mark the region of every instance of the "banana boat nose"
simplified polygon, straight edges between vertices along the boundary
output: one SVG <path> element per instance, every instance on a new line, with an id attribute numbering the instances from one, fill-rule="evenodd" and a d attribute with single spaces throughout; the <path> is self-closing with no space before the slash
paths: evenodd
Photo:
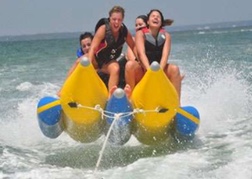
<path id="1" fill-rule="evenodd" d="M 150 68 L 152 71 L 158 71 L 160 68 L 160 66 L 158 62 L 155 61 L 151 63 Z"/>
<path id="2" fill-rule="evenodd" d="M 90 65 L 91 64 L 88 58 L 87 57 L 83 57 L 80 62 L 82 66 L 86 67 Z"/>

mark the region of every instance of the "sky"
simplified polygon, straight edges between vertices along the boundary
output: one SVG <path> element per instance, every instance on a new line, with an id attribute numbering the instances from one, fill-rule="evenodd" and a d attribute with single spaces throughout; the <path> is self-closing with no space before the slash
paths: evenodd
<path id="1" fill-rule="evenodd" d="M 173 26 L 196 25 L 220 22 L 228 22 L 235 21 L 252 20 L 252 0 L 0 0 L 0 36 L 13 35 L 22 35 L 46 33 L 71 32 L 76 32 L 93 31 L 96 23 L 101 17 L 108 17 L 109 10 L 115 5 L 121 5 L 125 10 L 125 15 L 124 22 L 129 29 L 134 29 L 134 21 L 137 16 L 143 14 L 147 14 L 152 9 L 157 9 L 161 10 L 165 18 L 169 18 L 174 20 Z"/>

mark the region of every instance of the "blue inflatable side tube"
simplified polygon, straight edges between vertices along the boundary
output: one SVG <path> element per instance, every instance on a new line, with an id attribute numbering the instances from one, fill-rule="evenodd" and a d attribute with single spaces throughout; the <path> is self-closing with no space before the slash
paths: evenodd
<path id="1" fill-rule="evenodd" d="M 64 131 L 61 119 L 61 111 L 62 109 L 60 104 L 60 100 L 56 98 L 52 97 L 45 97 L 39 100 L 37 107 L 37 113 L 39 126 L 42 132 L 46 137 L 51 138 L 56 138 Z"/>
<path id="2" fill-rule="evenodd" d="M 197 130 L 199 126 L 191 120 L 184 116 L 178 113 L 177 113 L 175 117 L 175 129 L 178 135 L 182 137 L 190 138 L 194 137 L 195 133 Z M 195 108 L 191 106 L 184 106 L 186 107 L 181 107 L 181 108 L 194 116 L 199 119 L 200 119 L 200 117 L 199 113 L 196 108 Z"/>
<path id="3" fill-rule="evenodd" d="M 132 107 L 126 96 L 124 92 L 121 88 L 117 88 L 107 103 L 106 107 L 106 111 L 108 112 L 106 119 L 106 131 L 104 132 L 107 132 L 111 126 L 111 125 L 115 119 L 116 120 L 112 128 L 110 135 L 108 139 L 110 143 L 118 145 L 122 145 L 124 144 L 130 139 L 131 135 L 131 121 L 133 116 L 132 115 Z"/>

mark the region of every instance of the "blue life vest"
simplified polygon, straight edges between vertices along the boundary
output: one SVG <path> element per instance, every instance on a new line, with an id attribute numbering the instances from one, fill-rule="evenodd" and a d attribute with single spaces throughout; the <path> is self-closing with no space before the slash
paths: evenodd
<path id="1" fill-rule="evenodd" d="M 84 55 L 83 51 L 82 51 L 81 47 L 77 49 L 76 54 L 77 58 L 79 58 Z"/>

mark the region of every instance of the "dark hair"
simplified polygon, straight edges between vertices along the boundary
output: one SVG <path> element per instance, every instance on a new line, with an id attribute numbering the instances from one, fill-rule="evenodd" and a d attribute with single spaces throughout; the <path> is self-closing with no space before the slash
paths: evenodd
<path id="1" fill-rule="evenodd" d="M 155 11 L 159 13 L 161 17 L 161 22 L 163 25 L 164 19 L 163 15 L 161 11 L 157 9 L 151 9 L 153 10 L 149 10 L 151 11 L 147 14 L 148 20 L 149 18 L 151 14 L 151 13 Z"/>
<path id="2" fill-rule="evenodd" d="M 145 23 L 146 24 L 147 24 L 148 18 L 146 15 L 140 15 L 135 19 L 142 19 Z"/>
<path id="3" fill-rule="evenodd" d="M 150 10 L 151 11 L 147 14 L 148 20 L 149 18 L 151 13 L 155 11 L 159 13 L 161 17 L 161 20 L 162 26 L 167 26 L 171 25 L 174 21 L 171 19 L 164 19 L 164 17 L 161 11 L 157 9 L 154 9 Z"/>
<path id="4" fill-rule="evenodd" d="M 165 19 L 163 23 L 163 26 L 168 26 L 173 25 L 171 24 L 175 21 L 171 19 Z"/>
<path id="5" fill-rule="evenodd" d="M 82 33 L 79 38 L 79 42 L 80 42 L 84 39 L 86 38 L 90 38 L 92 41 L 93 37 L 92 33 L 88 32 L 84 32 L 86 33 Z"/>

